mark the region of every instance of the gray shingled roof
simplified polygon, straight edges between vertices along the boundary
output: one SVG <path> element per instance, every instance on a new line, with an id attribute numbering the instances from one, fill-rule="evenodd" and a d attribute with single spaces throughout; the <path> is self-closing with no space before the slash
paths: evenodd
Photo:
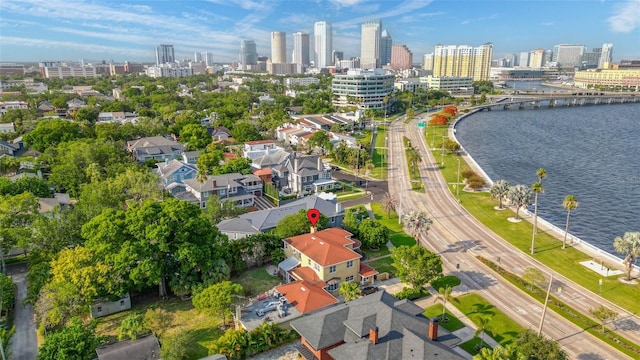
<path id="1" fill-rule="evenodd" d="M 165 177 L 169 176 L 182 167 L 186 167 L 193 171 L 197 171 L 197 167 L 192 164 L 188 164 L 175 159 L 165 162 L 161 162 L 156 164 L 157 168 L 156 171 L 160 176 Z"/>
<path id="2" fill-rule="evenodd" d="M 96 352 L 99 360 L 161 360 L 159 341 L 154 335 L 147 335 L 135 340 L 127 340 L 108 345 L 102 346 L 96 349 Z"/>
<path id="3" fill-rule="evenodd" d="M 428 340 L 428 328 L 431 321 L 420 314 L 416 314 L 416 309 L 405 301 L 398 301 L 392 296 L 385 292 L 381 291 L 344 304 L 339 305 L 293 321 L 291 325 L 314 349 L 322 349 L 343 341 L 346 343 L 328 351 L 329 355 L 336 359 L 360 360 L 373 359 L 405 359 L 409 358 L 451 360 L 458 360 L 462 358 L 442 343 Z M 368 338 L 369 330 L 377 326 L 379 333 L 379 340 L 377 344 L 373 344 Z"/>

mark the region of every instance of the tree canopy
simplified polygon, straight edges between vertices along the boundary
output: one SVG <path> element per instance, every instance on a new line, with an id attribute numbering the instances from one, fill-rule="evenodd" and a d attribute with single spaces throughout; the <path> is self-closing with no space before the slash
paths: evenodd
<path id="1" fill-rule="evenodd" d="M 393 265 L 397 271 L 397 275 L 401 281 L 412 285 L 413 288 L 418 288 L 433 281 L 442 277 L 442 261 L 440 257 L 422 246 L 398 246 L 390 249 Z"/>
<path id="2" fill-rule="evenodd" d="M 96 322 L 91 322 L 85 326 L 78 318 L 72 320 L 70 324 L 62 329 L 49 334 L 45 338 L 43 343 L 38 349 L 38 360 L 57 360 L 61 359 L 74 360 L 93 360 L 96 356 L 96 348 L 102 344 L 103 338 L 96 335 Z"/>
<path id="3" fill-rule="evenodd" d="M 306 210 L 301 210 L 297 213 L 285 216 L 276 224 L 275 233 L 281 238 L 285 238 L 305 234 L 310 232 L 311 224 L 308 219 Z M 329 220 L 324 214 L 320 214 L 320 218 L 316 224 L 316 230 L 322 230 L 327 228 Z"/>

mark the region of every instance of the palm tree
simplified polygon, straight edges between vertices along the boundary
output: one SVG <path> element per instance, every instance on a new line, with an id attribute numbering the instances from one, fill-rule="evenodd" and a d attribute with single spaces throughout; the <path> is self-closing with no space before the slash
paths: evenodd
<path id="1" fill-rule="evenodd" d="M 547 174 L 546 169 L 542 168 L 538 168 L 536 172 L 536 174 L 538 178 L 539 181 L 537 182 L 542 182 L 543 179 L 546 178 Z"/>
<path id="2" fill-rule="evenodd" d="M 432 220 L 427 217 L 426 213 L 419 211 L 412 211 L 404 216 L 404 223 L 408 228 L 413 237 L 418 241 L 418 235 L 421 230 L 427 231 L 432 223 Z"/>
<path id="3" fill-rule="evenodd" d="M 536 182 L 532 185 L 531 190 L 535 195 L 534 204 L 534 222 L 532 239 L 531 250 L 531 254 L 533 255 L 535 251 L 535 237 L 537 232 L 538 200 L 538 194 L 540 193 L 544 193 L 544 189 L 540 180 L 539 182 Z"/>
<path id="4" fill-rule="evenodd" d="M 562 249 L 566 249 L 566 240 L 568 232 L 570 215 L 571 211 L 575 209 L 579 206 L 579 202 L 576 200 L 574 195 L 567 195 L 564 199 L 562 205 L 567 211 L 567 216 L 566 221 L 565 232 L 564 236 Z"/>
<path id="5" fill-rule="evenodd" d="M 473 360 L 510 360 L 510 350 L 500 345 L 499 345 L 492 349 L 490 348 L 481 348 L 479 353 L 474 356 Z"/>
<path id="6" fill-rule="evenodd" d="M 484 345 L 484 338 L 485 330 L 489 330 L 488 323 L 489 323 L 491 319 L 487 317 L 479 317 L 478 319 L 479 325 L 478 329 L 475 331 L 474 336 L 478 337 L 479 335 L 480 339 L 479 349 L 482 349 Z"/>
<path id="7" fill-rule="evenodd" d="M 452 291 L 452 287 L 449 285 L 445 286 L 447 287 L 442 288 L 442 287 L 438 289 L 439 295 L 438 294 L 434 301 L 442 301 L 443 303 L 443 310 L 441 318 L 441 321 L 444 321 L 445 317 L 446 307 L 447 301 L 451 302 L 455 301 L 455 298 L 451 295 Z"/>
<path id="8" fill-rule="evenodd" d="M 411 168 L 412 174 L 414 176 L 416 176 L 416 171 L 418 168 L 417 164 L 421 162 L 422 158 L 419 151 L 414 147 L 410 145 L 409 145 L 407 149 L 407 160 Z"/>
<path id="9" fill-rule="evenodd" d="M 497 198 L 499 201 L 499 209 L 503 209 L 503 206 L 502 202 L 506 195 L 507 195 L 510 185 L 507 181 L 503 180 L 498 180 L 492 184 L 489 190 L 491 195 L 493 198 Z"/>
<path id="10" fill-rule="evenodd" d="M 617 237 L 614 239 L 613 246 L 616 251 L 626 256 L 623 261 L 625 265 L 627 273 L 627 280 L 630 281 L 631 279 L 631 272 L 633 268 L 633 264 L 636 258 L 640 256 L 640 232 L 625 232 L 624 237 Z"/>
<path id="11" fill-rule="evenodd" d="M 513 186 L 509 187 L 509 189 L 507 193 L 507 197 L 512 203 L 516 208 L 516 219 L 519 219 L 519 209 L 524 206 L 525 206 L 530 202 L 531 198 L 531 190 L 527 186 L 520 184 Z"/>
<path id="12" fill-rule="evenodd" d="M 398 200 L 392 195 L 388 192 L 386 192 L 383 197 L 382 199 L 381 206 L 382 204 L 382 209 L 387 212 L 387 217 L 389 220 L 390 216 L 390 211 L 395 211 L 398 205 Z"/>

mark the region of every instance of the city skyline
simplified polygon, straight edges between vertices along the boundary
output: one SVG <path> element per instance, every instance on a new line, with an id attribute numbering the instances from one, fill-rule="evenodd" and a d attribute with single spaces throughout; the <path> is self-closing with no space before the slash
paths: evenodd
<path id="1" fill-rule="evenodd" d="M 293 34 L 300 31 L 313 34 L 315 21 L 326 21 L 332 25 L 332 50 L 343 52 L 346 58 L 360 55 L 360 31 L 363 20 L 382 19 L 383 28 L 393 35 L 393 42 L 407 45 L 417 60 L 434 49 L 436 44 L 477 46 L 489 42 L 494 44 L 494 58 L 541 48 L 549 50 L 558 44 L 582 44 L 590 50 L 611 42 L 614 46 L 613 61 L 640 58 L 640 0 L 612 1 L 581 1 L 579 7 L 575 1 L 552 2 L 536 1 L 508 2 L 504 1 L 476 2 L 470 0 L 453 2 L 424 0 L 407 1 L 359 0 L 302 1 L 298 2 L 269 0 L 206 0 L 181 3 L 168 1 L 133 1 L 123 4 L 101 1 L 25 0 L 20 2 L 6 1 L 0 3 L 0 62 L 80 59 L 155 62 L 155 46 L 161 43 L 174 45 L 176 61 L 193 57 L 194 52 L 210 51 L 215 62 L 238 61 L 238 45 L 243 38 L 255 41 L 259 56 L 271 56 L 270 32 L 278 31 L 287 32 L 287 55 L 293 50 Z"/>

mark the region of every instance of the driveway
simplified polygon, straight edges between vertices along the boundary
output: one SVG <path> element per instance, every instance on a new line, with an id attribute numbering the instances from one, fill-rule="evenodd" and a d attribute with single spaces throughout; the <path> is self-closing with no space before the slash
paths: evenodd
<path id="1" fill-rule="evenodd" d="M 367 191 L 371 194 L 373 194 L 373 202 L 380 202 L 387 191 L 388 191 L 387 180 L 377 180 L 367 179 L 360 176 L 356 177 L 355 175 L 341 171 L 343 170 L 338 171 L 334 170 L 332 173 L 332 178 L 350 183 L 354 182 L 363 184 L 359 187 Z M 358 199 L 349 200 L 341 202 L 345 208 L 351 207 L 356 205 L 360 205 L 371 202 L 372 199 L 369 195 Z"/>
<path id="2" fill-rule="evenodd" d="M 15 309 L 15 320 L 16 332 L 12 338 L 9 351 L 12 353 L 11 360 L 33 360 L 36 358 L 37 350 L 36 327 L 33 308 L 31 305 L 22 306 L 22 301 L 26 298 L 27 294 L 26 278 L 27 268 L 26 263 L 20 263 L 18 264 L 12 264 L 7 266 L 7 272 L 17 287 L 17 295 Z"/>

